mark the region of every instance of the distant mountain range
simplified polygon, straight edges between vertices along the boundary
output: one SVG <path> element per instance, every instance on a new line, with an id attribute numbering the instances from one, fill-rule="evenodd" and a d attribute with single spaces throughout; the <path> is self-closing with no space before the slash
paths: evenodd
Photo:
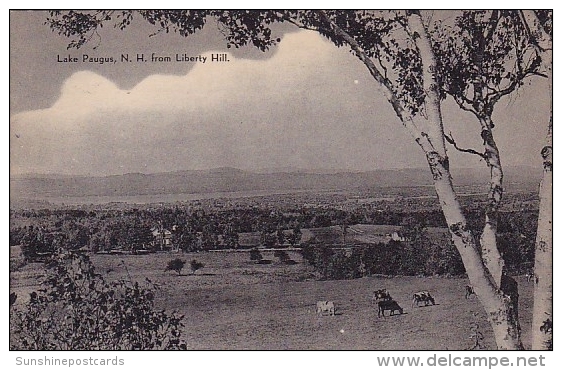
<path id="1" fill-rule="evenodd" d="M 432 185 L 432 179 L 429 170 L 425 168 L 368 171 L 362 172 L 356 171 L 308 170 L 287 168 L 262 170 L 255 172 L 226 167 L 209 170 L 194 170 L 149 174 L 135 173 L 98 177 L 93 176 L 41 175 L 30 174 L 10 177 L 10 199 L 45 199 L 51 197 L 109 196 L 123 196 L 169 194 L 189 194 L 227 192 L 258 191 L 357 190 L 387 187 L 411 187 Z M 505 184 L 517 184 L 534 187 L 538 185 L 542 173 L 541 169 L 529 167 L 506 167 L 505 171 Z M 467 186 L 487 183 L 487 170 L 466 168 L 452 170 L 455 185 Z"/>

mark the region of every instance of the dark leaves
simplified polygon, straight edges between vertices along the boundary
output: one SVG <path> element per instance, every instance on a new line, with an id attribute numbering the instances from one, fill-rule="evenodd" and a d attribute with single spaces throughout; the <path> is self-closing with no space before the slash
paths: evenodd
<path id="1" fill-rule="evenodd" d="M 54 256 L 48 266 L 44 282 L 44 289 L 31 293 L 30 300 L 23 310 L 12 309 L 10 323 L 12 336 L 11 348 L 17 350 L 80 350 L 185 349 L 186 345 L 181 338 L 182 318 L 177 312 L 167 313 L 154 308 L 155 291 L 156 287 L 148 281 L 142 285 L 137 282 L 121 281 L 108 283 L 99 275 L 94 273 L 93 267 L 87 256 L 76 253 L 59 253 Z"/>
<path id="2" fill-rule="evenodd" d="M 519 16 L 516 11 L 462 11 L 451 26 L 438 22 L 432 31 L 432 37 L 438 64 L 437 74 L 442 88 L 442 96 L 446 94 L 451 95 L 462 108 L 468 108 L 479 116 L 491 115 L 494 105 L 501 97 L 509 94 L 521 85 L 521 81 L 527 77 L 538 72 L 540 67 L 540 57 L 532 46 Z"/>

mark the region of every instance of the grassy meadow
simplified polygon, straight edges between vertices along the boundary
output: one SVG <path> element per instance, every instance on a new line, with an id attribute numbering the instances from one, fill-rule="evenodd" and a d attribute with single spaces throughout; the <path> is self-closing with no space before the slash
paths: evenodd
<path id="1" fill-rule="evenodd" d="M 272 261 L 270 265 L 258 265 L 250 261 L 249 252 L 202 252 L 198 253 L 161 253 L 146 255 L 92 255 L 91 259 L 99 272 L 108 280 L 130 278 L 139 282 L 147 278 L 159 286 L 156 296 L 156 304 L 159 308 L 178 311 L 185 315 L 184 335 L 190 349 L 199 350 L 460 350 L 471 348 L 474 344 L 471 334 L 477 324 L 484 338 L 482 344 L 489 349 L 495 349 L 491 329 L 486 321 L 485 315 L 476 297 L 464 298 L 464 287 L 469 281 L 461 278 L 417 277 L 368 277 L 354 280 L 318 281 L 312 269 L 303 263 L 299 252 L 289 252 L 290 257 L 298 263 L 294 265 L 284 265 L 270 252 L 263 252 L 263 257 Z M 23 304 L 31 291 L 38 288 L 37 282 L 42 272 L 42 264 L 33 263 L 11 273 L 11 290 L 19 294 L 18 305 Z M 519 305 L 524 344 L 528 347 L 530 343 L 530 326 L 532 307 L 532 284 L 519 277 L 520 300 Z M 404 309 L 404 314 L 379 318 L 371 299 L 372 291 L 386 287 L 392 296 Z M 420 290 L 429 290 L 436 300 L 436 306 L 411 307 L 412 293 Z M 315 311 L 317 300 L 335 301 L 336 316 L 318 316 Z M 168 261 L 178 257 L 188 261 L 180 276 L 174 271 L 164 271 Z M 192 274 L 188 263 L 194 258 L 206 266 Z"/>

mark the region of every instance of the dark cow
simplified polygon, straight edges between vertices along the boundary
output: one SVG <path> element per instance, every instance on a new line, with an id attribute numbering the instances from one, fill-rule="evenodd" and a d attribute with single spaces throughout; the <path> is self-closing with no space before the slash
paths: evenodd
<path id="1" fill-rule="evenodd" d="M 420 302 L 424 303 L 425 307 L 426 306 L 430 304 L 435 305 L 435 301 L 434 299 L 429 292 L 425 291 L 421 291 L 413 294 L 412 307 L 415 305 L 418 306 Z"/>
<path id="2" fill-rule="evenodd" d="M 390 315 L 394 315 L 394 312 L 397 311 L 401 314 L 403 314 L 403 308 L 399 306 L 397 302 L 394 300 L 382 300 L 377 302 L 378 306 L 378 317 L 385 316 L 384 311 L 390 311 Z"/>
<path id="3" fill-rule="evenodd" d="M 476 294 L 473 287 L 469 285 L 466 285 L 465 288 L 465 299 L 467 299 L 472 295 L 476 295 Z"/>
<path id="4" fill-rule="evenodd" d="M 317 307 L 316 314 L 321 315 L 325 312 L 332 316 L 335 316 L 335 306 L 333 301 L 318 301 L 317 303 Z"/>
<path id="5" fill-rule="evenodd" d="M 386 289 L 379 289 L 374 292 L 372 298 L 372 303 L 375 303 L 382 300 L 384 301 L 388 300 L 392 300 L 392 298 L 390 294 L 388 293 Z"/>

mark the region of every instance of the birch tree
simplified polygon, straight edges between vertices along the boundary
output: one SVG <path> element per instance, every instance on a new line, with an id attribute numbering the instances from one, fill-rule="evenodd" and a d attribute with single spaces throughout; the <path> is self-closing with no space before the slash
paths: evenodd
<path id="1" fill-rule="evenodd" d="M 539 190 L 539 197 L 540 203 L 535 252 L 534 281 L 534 300 L 532 330 L 532 349 L 537 350 L 552 349 L 553 281 L 553 230 L 552 226 L 553 208 L 552 165 L 553 167 L 552 140 L 553 118 L 552 107 L 552 11 L 540 12 L 529 10 L 521 11 L 521 19 L 527 31 L 532 43 L 541 56 L 541 67 L 548 80 L 548 97 L 551 103 L 550 108 L 550 119 L 547 125 L 547 132 L 544 146 L 540 153 L 543 161 L 543 176 Z"/>
<path id="2" fill-rule="evenodd" d="M 485 214 L 485 224 L 480 237 L 482 257 L 496 283 L 500 284 L 504 269 L 504 262 L 497 248 L 497 233 L 498 213 L 504 193 L 503 174 L 500 152 L 494 138 L 494 124 L 492 116 L 496 105 L 503 97 L 508 96 L 518 89 L 528 77 L 541 74 L 539 70 L 540 58 L 526 36 L 516 11 L 495 11 L 464 11 L 457 17 L 453 26 L 440 25 L 432 34 L 434 43 L 439 56 L 441 85 L 444 93 L 452 97 L 460 108 L 473 114 L 480 125 L 480 136 L 483 142 L 483 150 L 465 149 L 459 147 L 451 134 L 445 136 L 447 141 L 459 151 L 476 155 L 484 160 L 489 170 L 489 184 Z"/>
<path id="3" fill-rule="evenodd" d="M 461 109 L 471 112 L 476 116 L 482 128 L 481 134 L 484 144 L 484 152 L 460 149 L 452 137 L 445 138 L 459 150 L 479 155 L 485 160 L 490 170 L 490 183 L 486 213 L 486 224 L 480 239 L 483 257 L 496 280 L 503 272 L 503 261 L 497 252 L 496 239 L 497 212 L 502 198 L 503 188 L 502 184 L 503 174 L 500 158 L 500 151 L 494 141 L 492 116 L 494 105 L 503 97 L 512 94 L 528 76 L 538 76 L 550 79 L 548 97 L 551 98 L 551 49 L 551 35 L 542 27 L 552 14 L 543 11 L 542 21 L 535 11 L 465 11 L 457 20 L 455 27 L 449 27 L 445 33 L 437 35 L 436 40 L 440 40 L 443 84 L 445 92 L 453 97 Z M 540 207 L 536 246 L 534 310 L 533 315 L 533 349 L 547 349 L 548 343 L 552 343 L 552 330 L 544 330 L 544 324 L 552 320 L 552 117 L 552 110 L 546 143 L 542 151 L 544 168 L 543 180 L 540 189 Z M 498 260 L 497 264 L 489 263 Z"/>
<path id="4" fill-rule="evenodd" d="M 85 13 L 67 12 L 52 12 L 47 22 L 56 33 L 73 38 L 70 47 L 80 47 L 90 39 L 104 23 L 113 22 L 116 27 L 123 29 L 137 16 L 160 28 L 160 32 L 177 32 L 186 37 L 203 28 L 208 21 L 214 21 L 224 36 L 228 47 L 238 47 L 250 44 L 262 50 L 266 50 L 280 40 L 272 36 L 270 25 L 276 22 L 286 22 L 303 29 L 314 30 L 327 38 L 336 46 L 349 48 L 367 69 L 379 91 L 389 103 L 402 124 L 425 155 L 436 193 L 454 244 L 460 254 L 468 276 L 485 310 L 499 349 L 522 349 L 517 306 L 517 286 L 513 279 L 501 274 L 502 263 L 499 254 L 483 257 L 480 251 L 480 242 L 468 227 L 466 218 L 452 183 L 446 146 L 446 140 L 441 111 L 442 92 L 440 83 L 438 54 L 428 32 L 428 24 L 423 22 L 420 11 L 244 11 L 165 11 L 105 11 Z M 494 200 L 501 186 L 491 185 Z M 488 139 L 487 151 L 492 152 L 495 144 Z M 495 165 L 491 155 L 489 163 L 493 169 L 502 168 Z M 484 122 L 487 128 L 492 122 Z"/>

